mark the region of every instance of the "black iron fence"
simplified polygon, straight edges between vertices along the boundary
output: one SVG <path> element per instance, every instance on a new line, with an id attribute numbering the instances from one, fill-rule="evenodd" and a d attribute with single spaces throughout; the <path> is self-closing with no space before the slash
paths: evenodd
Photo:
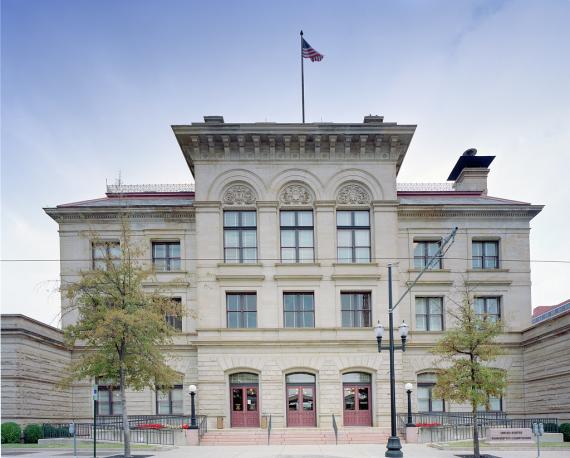
<path id="1" fill-rule="evenodd" d="M 174 434 L 176 430 L 181 430 L 190 424 L 190 417 L 184 416 L 137 415 L 139 416 L 129 416 L 129 424 L 132 443 L 160 445 L 174 445 Z M 97 417 L 96 437 L 98 441 L 123 442 L 124 439 L 122 417 L 118 416 Z M 69 423 L 42 424 L 43 438 L 70 438 L 74 435 L 69 432 Z M 93 439 L 93 423 L 80 422 L 75 424 L 76 437 L 84 439 Z M 207 431 L 207 416 L 197 416 L 200 439 Z"/>
<path id="2" fill-rule="evenodd" d="M 412 421 L 418 428 L 418 434 L 420 442 L 442 442 L 473 439 L 473 420 L 470 413 L 458 412 L 434 413 L 412 413 Z M 500 412 L 480 412 L 477 416 L 477 423 L 480 437 L 486 436 L 488 428 L 532 428 L 532 423 L 543 423 L 545 432 L 558 432 L 559 418 L 540 417 L 528 418 L 508 418 L 506 413 Z M 399 414 L 398 419 L 398 428 L 401 434 L 404 433 L 408 415 Z"/>

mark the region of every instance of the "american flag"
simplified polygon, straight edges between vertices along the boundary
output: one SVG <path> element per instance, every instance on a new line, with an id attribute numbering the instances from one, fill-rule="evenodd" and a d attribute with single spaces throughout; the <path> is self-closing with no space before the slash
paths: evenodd
<path id="1" fill-rule="evenodd" d="M 323 55 L 318 52 L 313 48 L 310 45 L 303 37 L 302 39 L 302 54 L 303 58 L 308 58 L 312 60 L 310 61 L 321 61 L 324 57 L 324 55 Z"/>

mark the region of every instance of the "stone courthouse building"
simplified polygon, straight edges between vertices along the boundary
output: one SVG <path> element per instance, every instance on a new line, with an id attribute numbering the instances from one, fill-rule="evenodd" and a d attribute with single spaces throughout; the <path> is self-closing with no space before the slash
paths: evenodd
<path id="1" fill-rule="evenodd" d="M 441 164 L 443 179 L 450 172 L 447 184 L 401 184 L 396 181 L 417 126 L 385 122 L 381 116 L 366 116 L 363 123 L 250 123 L 226 123 L 221 116 L 205 116 L 203 122 L 172 127 L 196 186 L 109 186 L 105 197 L 44 209 L 59 224 L 62 283 L 75 280 L 80 270 L 97 267 L 105 256 L 119 255 L 120 218 L 126 214 L 135 240 L 145 249 L 145 258 L 156 272 L 145 284 L 177 299 L 190 313 L 186 318 L 166 317 L 180 332 L 169 349 L 170 362 L 180 375 L 180 383 L 166 394 L 150 390 L 128 393 L 129 414 L 172 414 L 189 412 L 188 385 L 197 384 L 198 413 L 208 416 L 209 427 L 257 427 L 271 414 L 273 427 L 331 427 L 333 413 L 341 426 L 390 426 L 388 352 L 377 353 L 373 326 L 379 321 L 387 326 L 387 264 L 394 263 L 394 297 L 399 297 L 454 227 L 459 227 L 455 241 L 442 259 L 422 277 L 395 311 L 395 322 L 409 324 L 408 350 L 395 353 L 398 412 L 405 411 L 404 383 L 414 383 L 413 411 L 458 411 L 461 407 L 433 397 L 436 368 L 430 349 L 453 322 L 447 314 L 461 298 L 466 287 L 473 293 L 476 312 L 504 322 L 505 330 L 500 340 L 507 353 L 495 363 L 509 374 L 505 397 L 491 400 L 482 409 L 501 410 L 513 415 L 531 414 L 525 401 L 524 331 L 531 326 L 531 291 L 529 253 L 529 223 L 543 207 L 488 195 L 487 177 L 493 157 L 467 152 L 454 164 Z M 70 389 L 68 411 L 74 418 L 88 418 L 92 415 L 91 384 L 99 383 L 101 416 L 122 412 L 117 390 L 110 381 L 86 381 Z M 77 319 L 72 312 L 63 314 L 63 327 Z M 73 360 L 82 350 L 76 348 L 69 356 Z M 544 413 L 557 414 L 546 405 Z"/>

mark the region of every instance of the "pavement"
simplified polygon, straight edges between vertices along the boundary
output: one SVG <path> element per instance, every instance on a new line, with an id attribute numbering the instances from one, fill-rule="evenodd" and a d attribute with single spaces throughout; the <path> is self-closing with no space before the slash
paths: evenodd
<path id="1" fill-rule="evenodd" d="M 178 447 L 167 450 L 137 450 L 133 453 L 135 457 L 170 458 L 373 458 L 384 458 L 385 445 L 347 444 L 349 445 L 289 445 L 251 446 L 226 446 Z M 458 455 L 472 454 L 472 450 L 441 450 L 422 444 L 403 444 L 404 458 L 454 458 Z M 2 455 L 23 458 L 58 457 L 73 457 L 72 451 L 61 449 L 14 449 L 2 448 Z M 482 453 L 500 458 L 537 458 L 536 450 L 516 450 L 510 451 L 485 449 Z M 551 451 L 541 451 L 541 458 L 568 458 L 570 454 L 570 449 Z M 121 450 L 98 450 L 98 458 L 120 457 Z M 83 449 L 77 452 L 79 457 L 92 457 L 92 451 Z"/>

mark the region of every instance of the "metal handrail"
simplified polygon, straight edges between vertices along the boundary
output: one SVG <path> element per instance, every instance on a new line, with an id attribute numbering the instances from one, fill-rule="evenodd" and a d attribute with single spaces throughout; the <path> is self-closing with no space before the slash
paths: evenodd
<path id="1" fill-rule="evenodd" d="M 207 416 L 205 415 L 200 415 L 199 417 L 198 415 L 199 421 L 199 426 L 198 435 L 199 441 L 201 440 L 204 435 L 207 431 Z"/>
<path id="2" fill-rule="evenodd" d="M 338 445 L 338 429 L 336 421 L 335 416 L 336 415 L 332 414 L 332 422 L 333 428 L 335 435 L 335 444 Z"/>
<path id="3" fill-rule="evenodd" d="M 268 423 L 268 431 L 267 444 L 270 445 L 270 437 L 272 426 L 272 417 L 270 413 Z"/>

